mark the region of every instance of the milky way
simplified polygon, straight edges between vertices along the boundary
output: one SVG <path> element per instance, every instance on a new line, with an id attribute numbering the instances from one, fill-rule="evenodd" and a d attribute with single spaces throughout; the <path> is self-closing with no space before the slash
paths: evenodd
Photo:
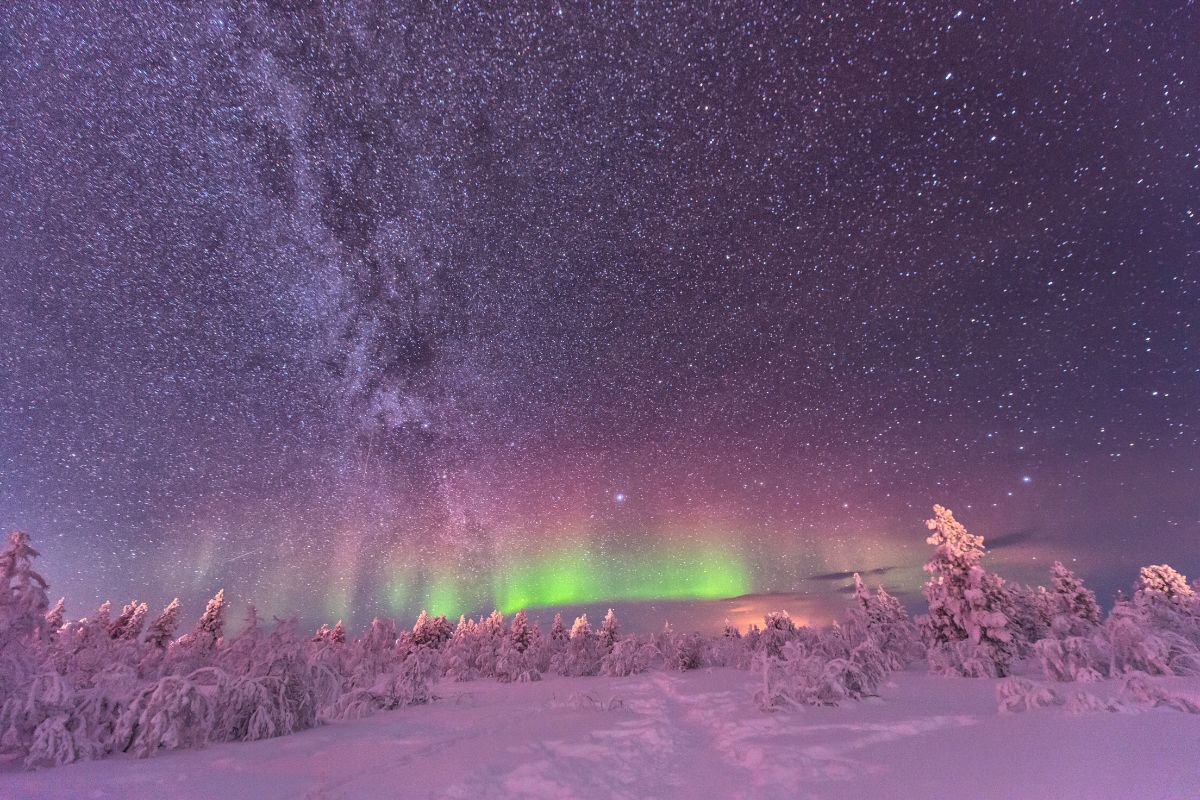
<path id="1" fill-rule="evenodd" d="M 2 14 L 0 357 L 0 523 L 30 530 L 45 555 L 47 575 L 81 614 L 102 597 L 199 600 L 219 587 L 270 612 L 354 619 L 431 607 L 449 613 L 528 604 L 797 592 L 834 596 L 849 570 L 874 570 L 902 593 L 918 586 L 927 506 L 942 501 L 993 543 L 996 566 L 1022 580 L 1040 579 L 1049 559 L 1068 558 L 1105 593 L 1127 583 L 1140 563 L 1169 561 L 1195 573 L 1200 522 L 1200 70 L 1195 6 L 1030 8 L 896 3 L 823 4 L 615 2 L 602 4 L 296 3 L 11 3 Z"/>

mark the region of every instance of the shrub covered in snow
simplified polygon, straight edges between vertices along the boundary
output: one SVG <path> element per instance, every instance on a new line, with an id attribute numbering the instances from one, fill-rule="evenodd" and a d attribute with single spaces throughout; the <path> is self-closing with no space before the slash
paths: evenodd
<path id="1" fill-rule="evenodd" d="M 761 673 L 762 682 L 753 699 L 764 711 L 822 705 L 837 705 L 845 700 L 858 699 L 874 694 L 880 680 L 886 673 L 876 655 L 867 651 L 871 646 L 866 644 L 861 652 L 856 648 L 848 657 L 828 658 L 812 652 L 802 642 L 788 642 L 778 659 L 764 650 L 756 656 L 754 668 Z"/>
<path id="2" fill-rule="evenodd" d="M 1056 691 L 1049 687 L 1021 677 L 1009 677 L 996 684 L 996 694 L 998 707 L 1001 712 L 1017 712 L 1063 704 L 1063 699 Z"/>
<path id="3" fill-rule="evenodd" d="M 640 641 L 637 637 L 630 636 L 617 640 L 609 653 L 602 658 L 599 674 L 611 677 L 623 677 L 641 673 L 650 669 L 654 664 L 662 661 L 662 654 L 653 643 Z"/>

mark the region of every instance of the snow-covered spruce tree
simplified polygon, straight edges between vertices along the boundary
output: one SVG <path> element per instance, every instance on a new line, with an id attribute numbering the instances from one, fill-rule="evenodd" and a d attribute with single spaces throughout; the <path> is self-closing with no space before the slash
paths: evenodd
<path id="1" fill-rule="evenodd" d="M 460 615 L 459 622 L 450 639 L 442 650 L 442 664 L 445 677 L 455 681 L 467 681 L 473 679 L 478 640 L 475 621 Z"/>
<path id="2" fill-rule="evenodd" d="M 1056 635 L 1062 636 L 1081 635 L 1095 628 L 1101 621 L 1101 612 L 1094 593 L 1085 587 L 1082 581 L 1060 562 L 1056 560 L 1051 569 L 1051 584 L 1053 620 L 1052 627 Z"/>
<path id="3" fill-rule="evenodd" d="M 879 650 L 888 670 L 902 669 L 909 663 L 922 657 L 925 652 L 920 640 L 920 632 L 910 619 L 902 604 L 880 585 L 873 596 L 866 587 L 857 572 L 853 577 L 855 604 L 849 614 L 850 641 L 856 644 L 868 639 Z"/>
<path id="4" fill-rule="evenodd" d="M 558 674 L 575 677 L 598 674 L 600 663 L 599 645 L 596 634 L 592 631 L 586 613 L 576 619 L 572 627 L 569 640 L 564 650 L 555 656 L 552 667 Z"/>
<path id="5" fill-rule="evenodd" d="M 499 653 L 500 644 L 506 632 L 503 615 L 496 609 L 487 618 L 482 618 L 477 624 L 475 633 L 477 644 L 475 651 L 474 671 L 477 676 L 484 678 L 496 678 L 496 663 Z"/>
<path id="6" fill-rule="evenodd" d="M 123 640 L 135 640 L 139 638 L 145 624 L 145 619 L 148 612 L 148 607 L 146 603 L 140 603 L 134 600 L 124 606 L 119 616 L 109 624 L 109 634 L 112 639 Z"/>
<path id="7" fill-rule="evenodd" d="M 564 643 L 569 640 L 569 633 L 566 628 L 560 612 L 556 612 L 553 619 L 551 629 L 548 638 L 553 641 Z"/>
<path id="8" fill-rule="evenodd" d="M 1137 669 L 1151 674 L 1200 675 L 1200 604 L 1186 578 L 1166 564 L 1143 567 L 1140 571 L 1132 603 L 1117 603 L 1105 626 L 1114 661 L 1123 662 L 1125 673 Z"/>
<path id="9" fill-rule="evenodd" d="M 495 672 L 499 682 L 528 682 L 540 680 L 541 676 L 537 667 L 538 648 L 539 642 L 535 640 L 534 629 L 530 626 L 525 610 L 520 610 L 515 614 L 507 635 L 503 636 L 498 647 Z"/>
<path id="10" fill-rule="evenodd" d="M 764 626 L 761 636 L 758 640 L 758 648 L 771 657 L 777 657 L 781 655 L 783 646 L 795 636 L 796 626 L 786 611 L 776 611 L 767 613 L 764 618 Z"/>
<path id="11" fill-rule="evenodd" d="M 247 607 L 243 625 L 239 632 L 223 642 L 224 646 L 216 654 L 215 661 L 227 672 L 235 676 L 253 673 L 262 656 L 263 638 L 258 622 L 257 608 L 251 603 Z"/>
<path id="12" fill-rule="evenodd" d="M 160 649 L 165 649 L 174 638 L 179 622 L 179 616 L 181 605 L 178 598 L 174 598 L 163 610 L 150 625 L 145 638 L 146 643 Z"/>
<path id="13" fill-rule="evenodd" d="M 612 649 L 619 637 L 618 622 L 616 615 L 613 609 L 609 608 L 603 620 L 599 635 L 599 643 L 601 654 L 605 655 L 611 652 Z"/>
<path id="14" fill-rule="evenodd" d="M 1191 606 L 1196 597 L 1185 576 L 1168 565 L 1152 565 L 1141 568 L 1135 587 L 1134 603 L 1140 605 L 1148 605 L 1156 603 L 1170 603 L 1187 612 L 1192 611 Z"/>
<path id="15" fill-rule="evenodd" d="M 541 631 L 540 622 L 535 620 L 532 624 L 531 628 L 533 635 L 530 647 L 531 657 L 538 673 L 544 674 L 549 671 L 553 650 L 548 636 L 544 636 Z"/>
<path id="16" fill-rule="evenodd" d="M 544 667 L 543 672 L 554 670 L 555 659 L 565 650 L 569 639 L 569 632 L 564 625 L 561 613 L 555 612 L 550 630 L 543 643 L 543 651 L 539 658 L 540 662 Z"/>
<path id="17" fill-rule="evenodd" d="M 1053 618 L 1053 598 L 1045 588 L 1011 584 L 1006 587 L 1011 614 L 1008 628 L 1013 635 L 1018 657 L 1025 658 L 1032 654 L 1034 643 L 1050 635 Z"/>
<path id="18" fill-rule="evenodd" d="M 45 637 L 48 602 L 46 581 L 33 569 L 33 561 L 39 554 L 31 545 L 28 533 L 14 531 L 9 534 L 7 546 L 0 553 L 0 705 L 25 683 L 37 669 L 42 655 L 38 642 Z"/>
<path id="19" fill-rule="evenodd" d="M 423 609 L 412 629 L 412 642 L 415 647 L 426 647 L 436 650 L 441 648 L 450 638 L 453 632 L 453 628 L 444 615 L 432 616 L 428 615 Z"/>
<path id="20" fill-rule="evenodd" d="M 522 609 L 515 614 L 510 626 L 508 639 L 512 642 L 515 650 L 522 653 L 527 652 L 534 640 L 534 631 L 529 622 L 527 613 Z"/>
<path id="21" fill-rule="evenodd" d="M 52 608 L 45 614 L 45 630 L 47 638 L 53 640 L 64 623 L 65 611 L 65 598 L 61 596 Z"/>
<path id="22" fill-rule="evenodd" d="M 215 645 L 222 637 L 224 632 L 224 621 L 225 605 L 224 590 L 220 589 L 217 593 L 208 603 L 197 625 L 196 632 L 197 637 L 204 634 L 211 645 Z"/>
<path id="23" fill-rule="evenodd" d="M 194 629 L 171 644 L 166 654 L 163 668 L 172 673 L 186 675 L 212 663 L 216 652 L 221 645 L 224 632 L 225 601 L 223 588 L 208 602 Z"/>
<path id="24" fill-rule="evenodd" d="M 984 554 L 983 537 L 970 534 L 954 517 L 949 509 L 935 504 L 933 518 L 925 522 L 931 533 L 926 542 L 935 547 L 933 558 L 923 567 L 931 576 L 922 589 L 930 607 L 929 614 L 920 619 L 923 635 L 926 641 L 930 671 L 935 674 L 975 677 L 1002 677 L 1008 675 L 1016 650 L 1013 635 L 1008 626 L 1012 610 L 1003 579 L 984 570 L 980 562 Z"/>

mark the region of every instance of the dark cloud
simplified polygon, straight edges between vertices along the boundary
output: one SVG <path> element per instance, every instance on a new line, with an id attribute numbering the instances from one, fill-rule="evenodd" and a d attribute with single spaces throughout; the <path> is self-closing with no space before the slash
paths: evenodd
<path id="1" fill-rule="evenodd" d="M 985 550 L 992 551 L 1009 548 L 1029 542 L 1034 541 L 1038 538 L 1037 531 L 1033 529 L 1026 529 L 991 537 L 985 535 L 984 542 Z"/>
<path id="2" fill-rule="evenodd" d="M 885 566 L 877 568 L 864 570 L 856 570 L 837 572 L 820 573 L 808 576 L 810 580 L 823 581 L 839 581 L 851 579 L 855 573 L 863 577 L 883 575 L 895 569 L 895 566 Z"/>

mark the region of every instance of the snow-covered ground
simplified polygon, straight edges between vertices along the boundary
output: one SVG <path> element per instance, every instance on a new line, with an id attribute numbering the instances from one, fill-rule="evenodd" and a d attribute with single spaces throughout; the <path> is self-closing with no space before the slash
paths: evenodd
<path id="1" fill-rule="evenodd" d="M 1069 714 L 1059 707 L 1014 714 L 997 713 L 994 680 L 939 678 L 912 671 L 892 676 L 877 699 L 772 715 L 758 710 L 751 700 L 755 676 L 726 668 L 684 673 L 654 672 L 628 678 L 549 678 L 534 684 L 440 683 L 436 703 L 328 725 L 283 738 L 168 753 L 146 760 L 120 757 L 35 772 L 0 772 L 0 798 L 238 799 L 481 798 L 938 798 L 1200 798 L 1200 716 L 1161 708 L 1129 713 Z M 1195 680 L 1173 679 L 1175 689 L 1199 690 Z M 1080 687 L 1102 694 L 1115 687 L 1092 685 Z"/>

